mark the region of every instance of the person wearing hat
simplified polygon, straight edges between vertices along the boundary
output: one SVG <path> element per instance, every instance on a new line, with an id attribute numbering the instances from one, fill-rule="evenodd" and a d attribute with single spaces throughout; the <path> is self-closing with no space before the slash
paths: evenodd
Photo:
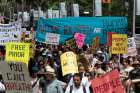
<path id="1" fill-rule="evenodd" d="M 43 76 L 45 77 L 41 79 L 39 83 L 40 88 L 42 89 L 42 93 L 63 93 L 63 89 L 59 80 L 57 80 L 55 76 L 56 76 L 55 71 L 52 67 L 48 66 L 45 67 L 45 72 L 41 74 L 45 75 Z"/>
<path id="2" fill-rule="evenodd" d="M 38 67 L 34 66 L 35 67 L 32 67 L 31 80 L 32 89 L 32 93 L 41 93 L 41 90 L 39 88 L 39 81 L 40 79 L 37 75 L 39 70 Z"/>

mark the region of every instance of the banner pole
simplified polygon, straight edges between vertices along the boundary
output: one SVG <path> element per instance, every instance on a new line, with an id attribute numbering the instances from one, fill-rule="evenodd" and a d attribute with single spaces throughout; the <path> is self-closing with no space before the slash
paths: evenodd
<path id="1" fill-rule="evenodd" d="M 133 3 L 133 36 L 135 39 L 135 27 L 136 15 L 136 0 L 134 0 Z"/>
<path id="2" fill-rule="evenodd" d="M 120 54 L 119 55 L 119 69 L 121 69 L 121 67 L 120 60 L 121 62 Z"/>

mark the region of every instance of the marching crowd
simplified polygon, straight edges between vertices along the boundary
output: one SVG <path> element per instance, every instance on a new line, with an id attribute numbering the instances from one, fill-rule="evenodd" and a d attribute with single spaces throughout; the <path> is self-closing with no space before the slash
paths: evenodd
<path id="1" fill-rule="evenodd" d="M 134 57 L 129 56 L 125 58 L 121 55 L 116 55 L 110 54 L 108 47 L 99 48 L 96 52 L 93 53 L 91 47 L 84 45 L 82 49 L 75 48 L 70 47 L 72 46 L 57 45 L 59 46 L 53 45 L 48 45 L 40 43 L 36 43 L 36 50 L 34 54 L 35 54 L 33 59 L 32 57 L 29 62 L 29 70 L 31 78 L 31 82 L 33 91 L 33 93 L 95 93 L 92 91 L 94 91 L 91 84 L 91 80 L 96 79 L 94 78 L 100 77 L 113 70 L 117 68 L 120 73 L 120 78 L 122 82 L 123 86 L 123 87 L 127 93 L 140 93 L 140 85 L 139 81 L 140 77 L 140 59 L 139 55 L 133 56 Z M 78 70 L 79 72 L 74 74 L 70 74 L 63 76 L 62 73 L 60 55 L 69 51 L 71 51 L 77 54 Z"/>

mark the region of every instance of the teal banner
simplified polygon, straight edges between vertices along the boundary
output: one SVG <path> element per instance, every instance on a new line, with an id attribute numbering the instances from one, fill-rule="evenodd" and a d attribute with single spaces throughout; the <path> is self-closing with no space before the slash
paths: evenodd
<path id="1" fill-rule="evenodd" d="M 72 38 L 74 34 L 78 32 L 78 33 L 82 33 L 82 34 L 86 35 L 85 40 L 85 44 L 90 44 L 92 43 L 92 39 L 96 37 L 97 35 L 100 39 L 100 43 L 103 44 L 105 44 L 107 41 L 107 32 L 115 32 L 119 34 L 126 34 L 128 26 L 127 19 L 126 17 L 69 17 L 67 18 L 62 18 L 46 19 L 40 18 L 38 21 L 36 33 L 36 40 L 41 42 L 45 42 L 45 33 L 48 32 L 53 33 L 60 34 L 60 43 L 62 43 L 63 44 L 67 39 Z"/>

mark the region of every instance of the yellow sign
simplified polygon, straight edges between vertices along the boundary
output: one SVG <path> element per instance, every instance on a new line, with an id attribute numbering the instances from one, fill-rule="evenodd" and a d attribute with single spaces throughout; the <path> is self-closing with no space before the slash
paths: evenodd
<path id="1" fill-rule="evenodd" d="M 125 34 L 113 34 L 112 37 L 112 54 L 127 54 L 128 51 L 127 46 L 128 42 L 127 35 Z"/>
<path id="2" fill-rule="evenodd" d="M 29 50 L 30 44 L 26 43 L 7 43 L 6 46 L 6 61 L 7 61 L 22 62 L 28 64 L 29 58 Z"/>
<path id="3" fill-rule="evenodd" d="M 76 54 L 75 54 L 72 52 L 65 52 L 65 53 L 61 55 L 61 64 L 63 75 L 63 76 L 71 73 L 77 73 L 78 72 L 78 68 L 77 63 Z"/>

